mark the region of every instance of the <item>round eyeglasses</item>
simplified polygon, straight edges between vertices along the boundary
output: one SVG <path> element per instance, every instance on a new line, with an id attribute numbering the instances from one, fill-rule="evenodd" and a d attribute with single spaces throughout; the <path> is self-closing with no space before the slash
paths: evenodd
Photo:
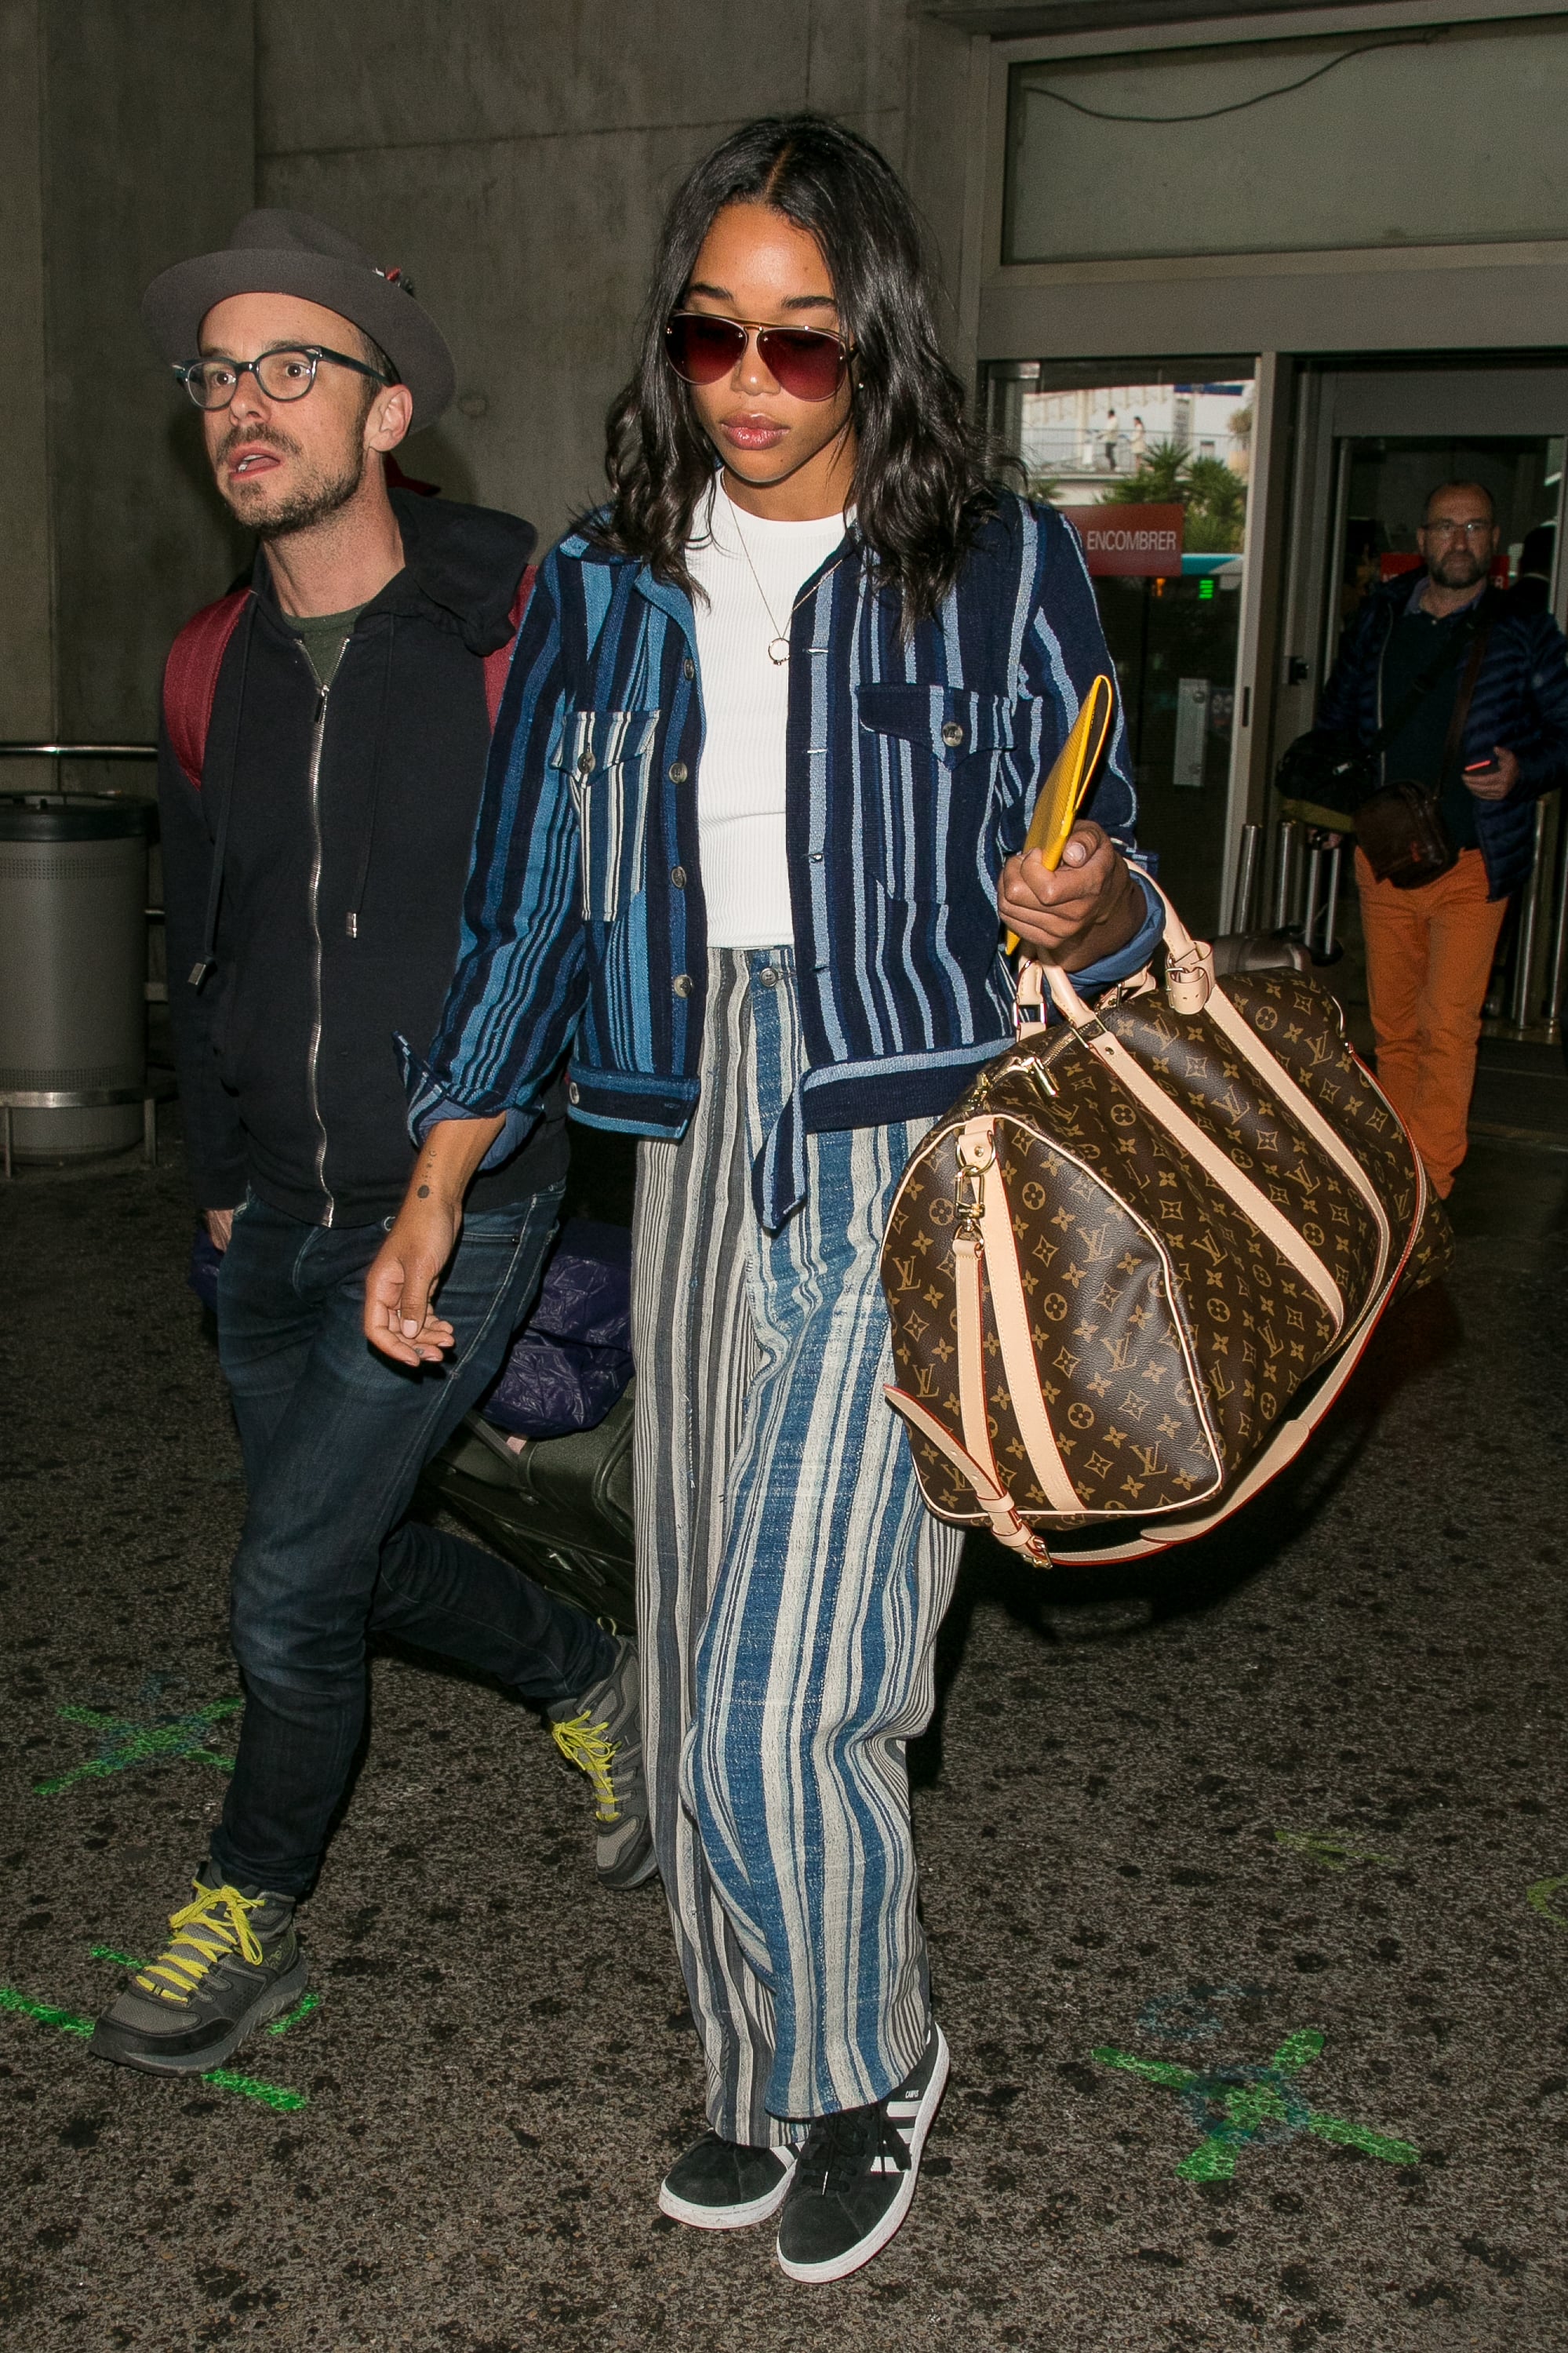
<path id="1" fill-rule="evenodd" d="M 204 358 L 174 370 L 196 406 L 206 411 L 220 410 L 231 404 L 245 373 L 252 373 L 261 392 L 272 402 L 288 402 L 304 397 L 312 389 L 319 364 L 324 361 L 355 371 L 384 386 L 391 381 L 381 370 L 323 346 L 284 346 L 267 351 L 251 360 L 238 361 L 225 357 Z"/>
<path id="2" fill-rule="evenodd" d="M 677 311 L 665 327 L 665 350 L 673 369 L 684 381 L 702 387 L 718 382 L 740 364 L 755 334 L 758 356 L 785 394 L 806 402 L 821 402 L 833 397 L 842 385 L 852 349 L 841 336 L 823 330 L 740 321 L 712 314 Z"/>

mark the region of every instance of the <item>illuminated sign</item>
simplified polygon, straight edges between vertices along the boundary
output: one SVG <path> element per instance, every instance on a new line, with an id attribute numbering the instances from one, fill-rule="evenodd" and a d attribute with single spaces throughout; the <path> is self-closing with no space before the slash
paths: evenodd
<path id="1" fill-rule="evenodd" d="M 1059 510 L 1077 533 L 1084 545 L 1089 574 L 1094 576 L 1181 577 L 1185 512 L 1180 503 L 1130 504 L 1108 503 Z"/>

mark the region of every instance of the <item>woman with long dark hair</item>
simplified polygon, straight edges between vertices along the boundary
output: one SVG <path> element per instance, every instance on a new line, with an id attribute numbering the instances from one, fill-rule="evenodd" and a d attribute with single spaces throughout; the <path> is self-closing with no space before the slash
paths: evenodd
<path id="1" fill-rule="evenodd" d="M 707 2071 L 710 2132 L 672 2168 L 660 2204 L 687 2224 L 725 2230 L 779 2214 L 779 2259 L 795 2278 L 835 2279 L 874 2255 L 903 2220 L 947 2071 L 917 1915 L 904 1748 L 931 1713 L 933 1641 L 957 1573 L 960 1533 L 927 1516 L 883 1385 L 893 1374 L 876 1261 L 886 1206 L 913 1145 L 1011 1031 L 1011 989 L 999 919 L 1095 987 L 1138 967 L 1154 938 L 1153 904 L 1122 859 L 1133 810 L 1121 740 L 1058 871 L 1020 853 L 1034 794 L 1106 654 L 1077 543 L 1061 519 L 994 485 L 937 338 L 915 217 L 899 180 L 874 147 L 819 116 L 756 121 L 723 142 L 678 192 L 662 239 L 639 368 L 609 417 L 609 501 L 546 559 L 519 640 L 496 732 L 457 975 L 430 1057 L 412 1073 L 416 1177 L 367 1288 L 367 1335 L 410 1366 L 438 1357 L 453 1335 L 429 1303 L 473 1169 L 523 1127 L 564 1053 L 577 1118 L 641 1135 L 635 1236 L 636 1481 L 645 1748 L 656 1846 Z M 609 1725 L 622 1772 L 634 1758 L 635 1726 Z"/>

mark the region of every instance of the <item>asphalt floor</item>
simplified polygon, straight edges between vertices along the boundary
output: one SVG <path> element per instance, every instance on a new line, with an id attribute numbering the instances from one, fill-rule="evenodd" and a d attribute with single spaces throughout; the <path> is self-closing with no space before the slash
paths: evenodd
<path id="1" fill-rule="evenodd" d="M 658 2216 L 659 2175 L 701 2125 L 695 2051 L 660 1894 L 608 1894 L 593 1881 L 588 1800 L 526 1708 L 407 1657 L 378 1657 L 365 1763 L 303 1926 L 318 2006 L 244 2047 L 228 2083 L 156 2081 L 94 2062 L 79 2030 L 180 1902 L 218 1806 L 238 1689 L 225 1635 L 225 1569 L 243 1510 L 238 1455 L 212 1348 L 183 1276 L 191 1228 L 179 1164 L 19 1182 L 0 1195 L 6 1294 L 0 1603 L 0 2340 L 40 2353 L 228 2346 L 505 2353 L 543 2348 L 1043 2348 L 1078 2353 L 1277 2346 L 1546 2352 L 1568 2343 L 1563 2260 L 1568 2144 L 1568 1820 L 1564 1820 L 1563 1434 L 1568 1296 L 1568 1123 L 1497 1092 L 1455 1198 L 1459 1261 L 1448 1282 L 1397 1306 L 1335 1423 L 1294 1475 L 1204 1547 L 1113 1579 L 1044 1578 L 977 1545 L 942 1637 L 940 1712 L 910 1760 L 937 2002 L 954 2070 L 910 2221 L 882 2259 L 838 2288 L 794 2287 L 775 2267 L 768 2231 L 699 2236 Z"/>

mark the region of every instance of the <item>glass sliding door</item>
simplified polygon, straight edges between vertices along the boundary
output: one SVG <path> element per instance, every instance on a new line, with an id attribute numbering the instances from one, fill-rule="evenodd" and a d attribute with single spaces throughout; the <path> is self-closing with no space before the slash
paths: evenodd
<path id="1" fill-rule="evenodd" d="M 986 371 L 991 434 L 1022 460 L 1032 496 L 1062 509 L 1083 541 L 1125 713 L 1139 806 L 1139 842 L 1158 857 L 1160 877 L 1194 928 L 1215 927 L 1224 889 L 1227 807 L 1234 725 L 1253 425 L 1253 379 L 1249 370 L 1199 377 L 1152 370 L 1139 382 L 1092 382 L 1081 368 L 1065 384 L 1061 366 L 1004 362 Z"/>

